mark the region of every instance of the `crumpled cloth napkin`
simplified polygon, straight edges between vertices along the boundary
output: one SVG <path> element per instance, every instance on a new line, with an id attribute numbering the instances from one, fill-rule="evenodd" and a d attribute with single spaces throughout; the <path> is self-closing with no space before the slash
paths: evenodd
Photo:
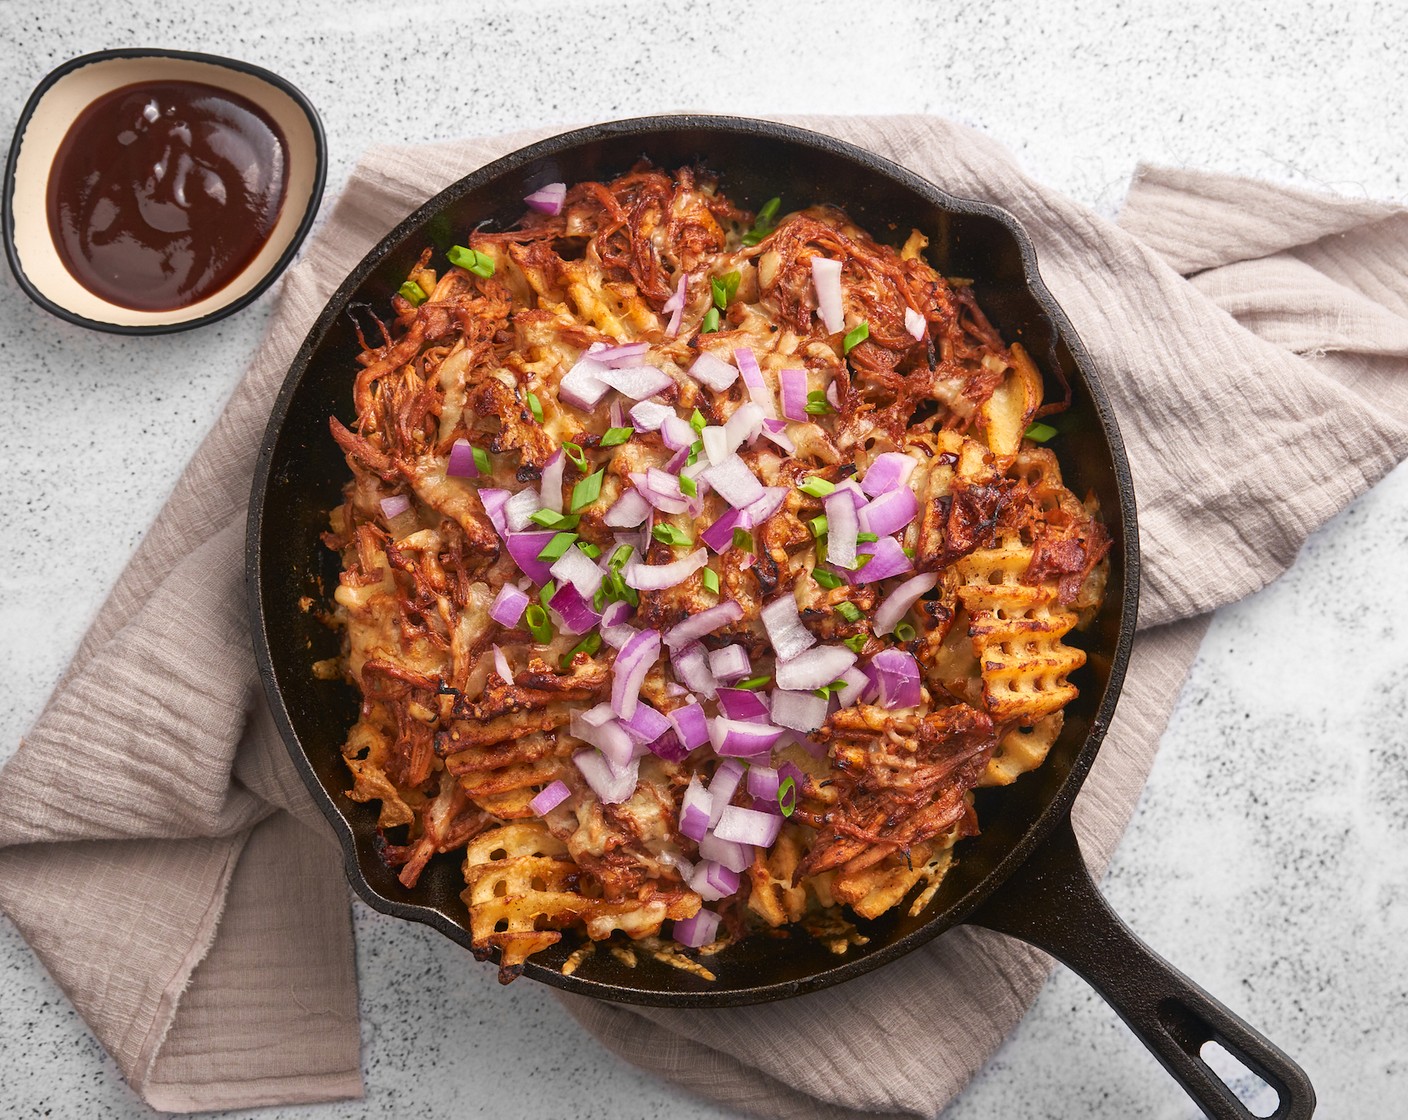
<path id="1" fill-rule="evenodd" d="M 0 775 L 0 903 L 140 1094 L 159 1110 L 187 1111 L 340 1099 L 361 1093 L 355 973 L 347 891 L 335 842 L 292 768 L 259 693 L 244 610 L 242 548 L 249 479 L 269 407 L 299 342 L 335 285 L 402 215 L 457 177 L 550 131 L 369 153 L 300 263 L 283 280 L 279 311 L 251 368 L 128 566 L 38 721 Z M 1026 177 L 1000 145 L 969 129 L 931 117 L 793 119 L 884 154 L 954 193 L 989 200 L 1013 212 L 1034 238 L 1043 276 L 1087 345 L 1118 415 L 1137 484 L 1144 555 L 1142 632 L 1111 732 L 1076 806 L 1076 825 L 1091 865 L 1103 870 L 1135 805 L 1167 716 L 1212 610 L 1260 588 L 1289 564 L 1306 536 L 1408 454 L 1408 214 L 1403 209 L 1194 172 L 1141 169 L 1116 226 Z M 983 930 L 959 928 L 891 966 L 835 989 L 767 1006 L 719 1011 L 632 1009 L 563 997 L 570 1013 L 618 1054 L 738 1111 L 771 1117 L 936 1116 L 1025 1012 L 1051 966 L 1041 953 Z"/>

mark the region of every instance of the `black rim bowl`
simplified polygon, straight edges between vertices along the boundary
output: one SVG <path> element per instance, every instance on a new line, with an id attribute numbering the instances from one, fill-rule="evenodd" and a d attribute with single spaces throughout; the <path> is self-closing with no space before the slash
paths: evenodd
<path id="1" fill-rule="evenodd" d="M 570 977 L 557 970 L 581 941 L 574 933 L 529 961 L 524 974 L 559 988 L 601 999 L 664 1006 L 721 1007 L 789 997 L 849 980 L 911 951 L 961 921 L 1006 878 L 1067 814 L 1112 717 L 1134 632 L 1138 561 L 1133 489 L 1115 421 L 1076 333 L 1039 278 L 1033 244 L 1012 216 L 991 205 L 953 197 L 886 159 L 831 138 L 774 123 L 727 117 L 675 116 L 613 122 L 557 136 L 497 160 L 442 191 L 388 234 L 341 285 L 309 332 L 274 406 L 259 457 L 251 499 L 246 554 L 249 606 L 259 668 L 275 718 L 297 768 L 342 843 L 349 879 L 363 899 L 382 912 L 430 925 L 464 946 L 470 944 L 460 861 L 451 854 L 433 859 L 415 890 L 404 889 L 378 855 L 375 806 L 353 803 L 343 792 L 351 782 L 339 751 L 358 708 L 350 686 L 313 679 L 311 663 L 337 654 L 340 639 L 297 605 L 304 595 L 321 603 L 336 585 L 339 559 L 317 540 L 350 472 L 328 433 L 328 415 L 350 419 L 353 360 L 359 349 L 351 314 L 359 303 L 383 308 L 425 246 L 444 250 L 481 222 L 501 229 L 521 217 L 523 196 L 549 182 L 600 178 L 623 172 L 645 155 L 666 169 L 698 161 L 720 174 L 724 192 L 750 208 L 779 193 L 787 210 L 812 202 L 836 202 L 882 240 L 901 243 L 913 225 L 930 236 L 929 260 L 944 274 L 972 277 L 983 308 L 1008 341 L 1021 341 L 1044 370 L 1061 369 L 1073 390 L 1056 447 L 1072 490 L 1097 494 L 1114 540 L 1109 590 L 1103 611 L 1082 639 L 1090 661 L 1075 679 L 1082 690 L 1045 765 L 1008 787 L 977 791 L 981 835 L 959 843 L 954 866 L 927 907 L 914 918 L 902 906 L 874 921 L 855 921 L 868 943 L 839 956 L 798 929 L 756 934 L 707 960 L 713 983 L 642 955 L 632 969 L 604 950 L 587 957 Z"/>
<path id="2" fill-rule="evenodd" d="M 122 335 L 156 335 L 191 330 L 227 318 L 253 303 L 288 267 L 312 227 L 320 205 L 327 175 L 326 136 L 319 116 L 308 98 L 288 81 L 273 72 L 243 61 L 204 53 L 148 48 L 125 48 L 92 53 L 71 59 L 49 73 L 32 92 L 17 122 L 8 155 L 0 198 L 0 232 L 9 266 L 19 286 L 30 299 L 55 317 L 77 326 Z M 35 111 L 51 88 L 68 75 L 84 67 L 114 60 L 147 58 L 200 63 L 254 77 L 286 95 L 306 117 L 313 139 L 314 177 L 301 219 L 288 245 L 253 287 L 240 296 L 200 317 L 179 322 L 135 325 L 107 322 L 82 315 L 50 298 L 36 286 L 23 267 L 16 244 L 14 201 L 17 168 L 24 136 Z"/>

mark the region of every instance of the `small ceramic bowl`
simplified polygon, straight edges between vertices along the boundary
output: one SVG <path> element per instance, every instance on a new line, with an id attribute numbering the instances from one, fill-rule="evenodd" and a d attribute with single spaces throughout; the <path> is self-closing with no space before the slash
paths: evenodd
<path id="1" fill-rule="evenodd" d="M 28 296 L 52 314 L 77 325 L 122 334 L 154 334 L 191 329 L 233 314 L 256 299 L 290 262 L 315 218 L 326 178 L 326 141 L 318 114 L 303 94 L 279 76 L 248 63 L 206 54 L 141 48 L 105 51 L 74 58 L 48 74 L 31 95 L 18 122 L 6 165 L 2 196 L 4 248 L 13 274 Z M 68 272 L 53 243 L 47 213 L 48 180 L 58 147 L 78 115 L 98 98 L 124 86 L 153 81 L 190 81 L 218 87 L 253 101 L 275 121 L 286 139 L 288 184 L 284 204 L 270 237 L 249 264 L 223 288 L 192 304 L 174 310 L 144 311 L 118 306 L 89 291 Z"/>

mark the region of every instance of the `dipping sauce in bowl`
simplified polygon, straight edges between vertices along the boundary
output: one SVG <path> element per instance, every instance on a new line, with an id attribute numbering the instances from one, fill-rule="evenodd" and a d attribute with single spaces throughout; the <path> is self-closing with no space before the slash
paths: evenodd
<path id="1" fill-rule="evenodd" d="M 59 146 L 49 178 L 47 214 L 54 245 L 68 272 L 89 291 L 119 306 L 148 311 L 172 310 L 190 305 L 222 289 L 250 263 L 273 232 L 287 192 L 287 141 L 276 123 L 260 107 L 240 95 L 205 84 L 185 81 L 159 81 L 126 86 L 100 97 L 78 115 Z"/>

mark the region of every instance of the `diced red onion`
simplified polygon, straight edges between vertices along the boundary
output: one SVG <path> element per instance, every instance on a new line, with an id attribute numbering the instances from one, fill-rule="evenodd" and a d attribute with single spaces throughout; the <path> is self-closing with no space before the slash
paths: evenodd
<path id="1" fill-rule="evenodd" d="M 616 804 L 628 800 L 634 792 L 637 784 L 639 760 L 633 760 L 618 772 L 614 772 L 603 755 L 598 750 L 583 750 L 573 754 L 573 761 L 602 804 Z"/>
<path id="2" fill-rule="evenodd" d="M 611 428 L 626 427 L 624 408 L 619 400 L 613 400 L 610 405 L 608 415 Z"/>
<path id="3" fill-rule="evenodd" d="M 808 650 L 789 660 L 777 662 L 775 673 L 775 683 L 779 689 L 793 691 L 810 691 L 822 688 L 841 677 L 856 662 L 856 655 L 844 646 L 836 645 L 823 645 Z"/>
<path id="4" fill-rule="evenodd" d="M 713 834 L 719 839 L 736 843 L 761 847 L 769 847 L 776 841 L 781 825 L 781 816 L 730 805 L 723 812 Z"/>
<path id="5" fill-rule="evenodd" d="M 832 334 L 842 331 L 845 324 L 841 283 L 842 262 L 816 256 L 811 259 L 812 278 L 818 304 L 818 313 L 827 331 Z"/>
<path id="6" fill-rule="evenodd" d="M 560 447 L 547 461 L 543 467 L 540 486 L 542 506 L 560 514 L 563 509 L 563 482 L 566 463 L 566 456 Z"/>
<path id="7" fill-rule="evenodd" d="M 780 420 L 768 419 L 764 421 L 762 435 L 788 454 L 796 454 L 797 446 L 786 432 L 786 421 Z"/>
<path id="8" fill-rule="evenodd" d="M 532 209 L 541 213 L 552 215 L 556 215 L 560 213 L 565 200 L 567 188 L 565 183 L 555 182 L 546 185 L 526 196 L 523 201 Z"/>
<path id="9" fill-rule="evenodd" d="M 760 613 L 762 622 L 772 644 L 775 657 L 780 662 L 789 661 L 816 644 L 816 637 L 805 627 L 800 618 L 799 609 L 794 593 L 789 589 L 762 607 Z"/>
<path id="10" fill-rule="evenodd" d="M 598 376 L 606 370 L 605 364 L 583 355 L 560 381 L 558 392 L 559 400 L 583 410 L 591 410 L 610 390 L 610 386 Z"/>
<path id="11" fill-rule="evenodd" d="M 722 688 L 718 690 L 717 701 L 722 714 L 730 720 L 760 723 L 767 723 L 770 719 L 769 709 L 766 702 L 760 694 L 752 690 L 731 688 Z"/>
<path id="12" fill-rule="evenodd" d="M 613 669 L 612 708 L 621 719 L 631 719 L 638 706 L 640 689 L 647 674 L 659 657 L 661 644 L 660 633 L 655 630 L 642 630 L 618 653 Z"/>
<path id="13" fill-rule="evenodd" d="M 925 572 L 915 576 L 901 584 L 890 593 L 875 611 L 873 623 L 874 633 L 878 635 L 889 634 L 920 597 L 936 586 L 939 577 L 937 572 Z"/>
<path id="14" fill-rule="evenodd" d="M 713 390 L 721 392 L 729 388 L 739 376 L 739 371 L 727 362 L 708 351 L 702 351 L 687 371 L 691 377 Z"/>
<path id="15" fill-rule="evenodd" d="M 634 427 L 647 432 L 657 431 L 665 420 L 669 417 L 677 415 L 674 409 L 662 403 L 648 400 L 642 400 L 634 405 L 630 410 L 630 414 Z"/>
<path id="16" fill-rule="evenodd" d="M 922 340 L 927 324 L 924 316 L 913 308 L 906 307 L 904 320 L 906 331 L 917 341 Z"/>
<path id="17" fill-rule="evenodd" d="M 775 802 L 780 782 L 778 769 L 766 766 L 754 765 L 749 768 L 747 776 L 747 787 L 749 794 L 758 799 L 771 800 Z"/>
<path id="18" fill-rule="evenodd" d="M 751 846 L 722 839 L 709 832 L 699 843 L 699 853 L 701 858 L 715 861 L 732 870 L 744 872 L 753 861 L 753 850 Z M 716 799 L 715 808 L 721 812 Z"/>
<path id="19" fill-rule="evenodd" d="M 673 379 L 661 369 L 653 366 L 639 365 L 605 370 L 599 375 L 600 379 L 624 395 L 637 401 L 653 397 L 674 384 Z"/>
<path id="20" fill-rule="evenodd" d="M 715 912 L 702 908 L 691 918 L 674 921 L 673 936 L 677 942 L 688 947 L 699 948 L 712 942 L 719 926 L 720 916 Z"/>
<path id="21" fill-rule="evenodd" d="M 603 518 L 605 525 L 614 528 L 630 528 L 641 524 L 649 514 L 651 508 L 645 496 L 635 489 L 630 489 L 623 492 L 618 500 L 612 505 Z"/>
<path id="22" fill-rule="evenodd" d="M 639 359 L 645 356 L 649 349 L 649 343 L 642 341 L 621 344 L 609 345 L 591 352 L 592 359 L 612 369 L 640 365 Z"/>
<path id="23" fill-rule="evenodd" d="M 779 377 L 781 391 L 782 415 L 788 419 L 804 422 L 810 418 L 805 409 L 807 401 L 807 373 L 805 369 L 789 369 L 780 370 Z"/>
<path id="24" fill-rule="evenodd" d="M 710 670 L 718 684 L 728 684 L 749 676 L 752 670 L 747 652 L 741 645 L 728 645 L 709 653 Z"/>
<path id="25" fill-rule="evenodd" d="M 673 587 L 683 582 L 707 563 L 708 554 L 706 549 L 697 549 L 684 558 L 665 565 L 648 565 L 633 560 L 625 568 L 623 577 L 628 585 L 637 590 L 661 590 Z"/>
<path id="26" fill-rule="evenodd" d="M 687 275 L 682 275 L 679 281 L 674 294 L 662 307 L 662 311 L 670 314 L 670 318 L 665 332 L 668 337 L 674 337 L 678 334 L 686 301 L 686 293 Z"/>
<path id="27" fill-rule="evenodd" d="M 872 497 L 895 490 L 906 484 L 917 462 L 908 455 L 898 452 L 887 452 L 877 457 L 872 463 L 860 483 L 863 492 Z"/>
<path id="28" fill-rule="evenodd" d="M 695 701 L 669 712 L 667 717 L 682 745 L 688 750 L 693 750 L 709 741 L 707 718 L 703 707 Z"/>
<path id="29" fill-rule="evenodd" d="M 823 725 L 828 713 L 828 701 L 814 692 L 789 691 L 778 689 L 773 692 L 771 700 L 771 718 L 775 724 L 808 734 Z"/>
<path id="30" fill-rule="evenodd" d="M 707 654 L 702 645 L 693 643 L 670 650 L 671 663 L 676 676 L 693 691 L 711 699 L 717 694 L 717 687 L 708 668 Z"/>
<path id="31" fill-rule="evenodd" d="M 574 711 L 571 716 L 572 726 L 572 733 L 590 742 L 595 741 L 580 734 L 577 728 L 579 722 L 595 729 L 615 720 L 615 715 L 611 708 L 609 702 L 602 702 L 585 711 Z"/>
<path id="32" fill-rule="evenodd" d="M 734 361 L 742 376 L 752 401 L 760 407 L 766 417 L 777 418 L 777 403 L 762 374 L 756 358 L 751 349 L 745 347 L 734 349 L 733 354 Z"/>
<path id="33" fill-rule="evenodd" d="M 783 733 L 782 729 L 771 725 L 744 720 L 735 720 L 719 715 L 710 722 L 711 739 L 716 754 L 725 757 L 751 758 L 771 750 Z"/>
<path id="34" fill-rule="evenodd" d="M 857 512 L 867 503 L 867 498 L 854 478 L 848 478 L 836 484 L 833 494 L 838 493 L 849 495 Z"/>
<path id="35" fill-rule="evenodd" d="M 715 901 L 731 896 L 737 892 L 740 880 L 739 872 L 730 869 L 712 860 L 705 860 L 695 867 L 689 881 L 689 885 L 704 901 Z"/>
<path id="36" fill-rule="evenodd" d="M 857 570 L 840 569 L 844 577 L 852 586 L 876 582 L 913 571 L 913 563 L 905 554 L 901 545 L 892 537 L 881 537 L 878 541 L 866 543 L 864 551 L 873 557 Z"/>
<path id="37" fill-rule="evenodd" d="M 545 816 L 570 796 L 570 788 L 560 780 L 554 780 L 533 798 L 529 803 L 530 810 L 539 817 Z"/>
<path id="38" fill-rule="evenodd" d="M 599 725 L 595 725 L 586 720 L 581 713 L 573 713 L 569 725 L 570 731 L 576 737 L 598 748 L 614 773 L 629 765 L 634 758 L 638 757 L 635 750 L 636 744 L 616 719 L 610 719 Z"/>
<path id="39" fill-rule="evenodd" d="M 549 601 L 549 605 L 561 618 L 564 629 L 573 634 L 583 634 L 595 627 L 600 619 L 587 600 L 572 583 L 566 583 L 556 589 Z"/>
<path id="40" fill-rule="evenodd" d="M 689 755 L 690 749 L 682 744 L 674 730 L 670 729 L 648 745 L 649 751 L 667 762 L 681 762 Z"/>
<path id="41" fill-rule="evenodd" d="M 506 542 L 510 555 L 519 568 L 537 585 L 544 585 L 551 579 L 549 563 L 538 559 L 538 555 L 555 535 L 551 530 L 546 531 L 511 533 L 507 535 Z"/>
<path id="42" fill-rule="evenodd" d="M 525 531 L 533 524 L 532 515 L 542 508 L 538 492 L 530 487 L 516 493 L 504 504 L 503 515 L 509 532 L 514 533 Z M 558 494 L 559 506 L 561 502 L 559 485 Z"/>
<path id="43" fill-rule="evenodd" d="M 723 463 L 709 468 L 704 475 L 714 490 L 730 505 L 737 508 L 746 507 L 763 496 L 763 486 L 741 458 L 735 454 L 726 459 Z"/>
<path id="44" fill-rule="evenodd" d="M 479 470 L 474 458 L 472 445 L 465 439 L 457 439 L 452 446 L 449 454 L 446 472 L 447 477 L 474 478 L 479 476 Z"/>
<path id="45" fill-rule="evenodd" d="M 906 485 L 878 496 L 858 511 L 859 523 L 862 530 L 882 536 L 891 535 L 908 526 L 918 514 L 918 501 L 913 491 Z"/>
<path id="46" fill-rule="evenodd" d="M 833 381 L 827 386 L 826 393 L 826 398 L 835 410 L 840 411 L 842 407 L 839 395 L 837 382 Z"/>
<path id="47" fill-rule="evenodd" d="M 411 508 L 410 499 L 404 495 L 397 494 L 381 499 L 379 504 L 384 517 L 389 521 L 406 512 Z"/>
<path id="48" fill-rule="evenodd" d="M 684 500 L 684 496 L 681 489 L 678 476 L 669 473 L 654 467 L 649 467 L 646 472 L 646 490 L 664 498 Z"/>
<path id="49" fill-rule="evenodd" d="M 768 419 L 765 410 L 753 401 L 744 403 L 729 417 L 724 426 L 727 448 L 729 452 L 735 451 L 745 443 L 750 443 L 758 437 Z"/>
<path id="50" fill-rule="evenodd" d="M 619 720 L 621 725 L 631 737 L 642 743 L 652 743 L 671 730 L 671 724 L 667 716 L 651 706 L 643 700 L 637 703 L 634 713 L 629 717 L 624 717 Z"/>
<path id="51" fill-rule="evenodd" d="M 731 453 L 727 441 L 727 433 L 724 427 L 716 425 L 708 425 L 700 433 L 700 438 L 703 444 L 704 455 L 710 465 L 716 465 L 722 462 Z"/>
<path id="52" fill-rule="evenodd" d="M 709 824 L 711 828 L 716 825 L 724 809 L 730 802 L 744 775 L 744 765 L 736 759 L 725 759 L 717 768 L 708 788 L 711 799 L 711 804 Z M 720 857 L 706 852 L 700 852 L 706 858 L 720 859 Z M 732 866 L 727 860 L 720 860 Z"/>
<path id="53" fill-rule="evenodd" d="M 625 624 L 610 625 L 600 625 L 599 629 L 603 642 L 615 649 L 620 650 L 638 631 L 632 626 Z"/>
<path id="54" fill-rule="evenodd" d="M 703 839 L 709 825 L 712 806 L 712 797 L 700 781 L 698 774 L 694 774 L 682 798 L 678 827 L 681 834 L 697 842 Z"/>
<path id="55" fill-rule="evenodd" d="M 512 628 L 517 625 L 529 603 L 529 598 L 524 592 L 510 584 L 505 584 L 500 590 L 490 608 L 489 615 L 495 621 L 506 627 Z"/>
<path id="56" fill-rule="evenodd" d="M 778 510 L 785 501 L 788 493 L 788 487 L 765 487 L 763 495 L 750 505 L 743 511 L 754 526 L 760 526 Z"/>
<path id="57" fill-rule="evenodd" d="M 869 677 L 864 671 L 857 667 L 851 667 L 837 679 L 845 681 L 845 686 L 834 694 L 841 708 L 850 707 L 861 700 L 863 694 L 871 682 Z"/>
<path id="58" fill-rule="evenodd" d="M 495 671 L 506 684 L 512 685 L 514 681 L 514 676 L 504 654 L 498 645 L 493 645 L 492 648 Z"/>
<path id="59" fill-rule="evenodd" d="M 693 427 L 686 420 L 673 413 L 662 421 L 660 431 L 661 437 L 666 446 L 675 451 L 685 451 L 695 442 L 697 435 Z"/>
<path id="60" fill-rule="evenodd" d="M 733 508 L 728 510 L 700 534 L 700 539 L 717 554 L 726 553 L 733 545 L 733 529 L 738 528 L 751 529 L 752 523 L 739 509 Z"/>
<path id="61" fill-rule="evenodd" d="M 512 495 L 508 490 L 487 488 L 478 490 L 479 496 L 486 513 L 498 534 L 502 538 L 506 538 L 509 532 L 503 510 Z"/>
<path id="62" fill-rule="evenodd" d="M 603 583 L 604 575 L 599 566 L 576 546 L 570 548 L 549 568 L 554 580 L 570 582 L 584 599 L 591 600 Z"/>
<path id="63" fill-rule="evenodd" d="M 879 688 L 879 703 L 886 708 L 903 708 L 916 706 L 921 702 L 920 674 L 916 659 L 906 651 L 889 647 L 871 658 L 869 669 Z"/>
<path id="64" fill-rule="evenodd" d="M 743 607 L 734 600 L 727 600 L 696 614 L 691 616 L 664 633 L 664 644 L 672 649 L 694 641 L 743 617 Z"/>

